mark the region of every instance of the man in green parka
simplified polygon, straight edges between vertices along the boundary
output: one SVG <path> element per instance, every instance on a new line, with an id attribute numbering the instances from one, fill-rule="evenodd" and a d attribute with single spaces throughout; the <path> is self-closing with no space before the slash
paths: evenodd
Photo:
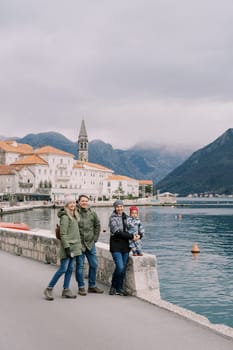
<path id="1" fill-rule="evenodd" d="M 82 248 L 82 255 L 76 256 L 76 279 L 78 284 L 79 290 L 79 294 L 83 296 L 87 294 L 85 289 L 84 274 L 84 265 L 85 257 L 87 258 L 89 266 L 88 279 L 88 293 L 103 293 L 103 290 L 97 287 L 96 282 L 96 276 L 98 264 L 96 252 L 96 248 L 95 244 L 98 240 L 101 228 L 100 221 L 95 211 L 88 206 L 89 200 L 88 196 L 84 195 L 80 195 L 77 204 L 77 209 L 80 217 L 79 224 L 79 229 L 81 238 Z"/>

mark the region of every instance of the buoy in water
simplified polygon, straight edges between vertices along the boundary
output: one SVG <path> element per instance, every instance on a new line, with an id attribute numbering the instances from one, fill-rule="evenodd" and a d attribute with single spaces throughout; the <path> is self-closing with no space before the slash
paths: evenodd
<path id="1" fill-rule="evenodd" d="M 179 214 L 175 216 L 175 218 L 181 220 L 182 218 L 182 214 Z"/>
<path id="2" fill-rule="evenodd" d="M 200 250 L 197 243 L 194 243 L 191 250 L 192 253 L 200 253 Z"/>

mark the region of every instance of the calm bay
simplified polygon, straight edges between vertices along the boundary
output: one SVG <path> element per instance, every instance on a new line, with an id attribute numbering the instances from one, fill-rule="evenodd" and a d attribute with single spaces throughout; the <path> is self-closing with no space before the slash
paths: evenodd
<path id="1" fill-rule="evenodd" d="M 165 207 L 149 206 L 139 207 L 139 215 L 145 227 L 145 236 L 143 240 L 144 251 L 156 255 L 157 259 L 161 296 L 164 299 L 205 316 L 213 323 L 222 323 L 233 327 L 233 200 L 195 200 L 179 199 L 181 206 L 173 207 Z M 54 228 L 57 222 L 57 209 L 42 208 L 23 212 L 8 214 L 1 217 L 1 221 L 26 222 L 32 228 L 51 229 L 54 233 Z M 108 218 L 113 209 L 109 207 L 97 207 L 96 210 L 101 219 L 102 229 L 100 240 L 107 243 L 109 239 L 108 226 Z M 201 252 L 195 256 L 191 252 L 193 242 L 197 242 Z"/>

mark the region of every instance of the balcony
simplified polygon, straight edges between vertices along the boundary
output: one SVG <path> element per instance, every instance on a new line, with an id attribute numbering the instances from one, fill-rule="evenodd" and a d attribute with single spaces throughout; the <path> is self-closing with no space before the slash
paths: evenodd
<path id="1" fill-rule="evenodd" d="M 60 163 L 62 164 L 57 164 L 57 169 L 62 170 L 68 169 L 67 168 L 67 164 L 64 164 Z"/>
<path id="2" fill-rule="evenodd" d="M 19 187 L 22 188 L 32 188 L 33 186 L 33 184 L 29 182 L 22 182 L 22 181 L 18 183 Z"/>
<path id="3" fill-rule="evenodd" d="M 56 175 L 55 177 L 55 181 L 67 181 L 65 182 L 70 181 L 70 176 L 66 175 Z"/>

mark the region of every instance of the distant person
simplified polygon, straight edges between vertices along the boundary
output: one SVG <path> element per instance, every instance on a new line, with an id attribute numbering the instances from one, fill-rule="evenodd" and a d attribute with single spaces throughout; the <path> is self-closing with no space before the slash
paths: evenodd
<path id="1" fill-rule="evenodd" d="M 76 204 L 75 199 L 71 196 L 67 196 L 65 199 L 65 207 L 58 212 L 58 216 L 60 219 L 60 234 L 61 238 L 60 243 L 60 265 L 44 292 L 46 300 L 53 300 L 53 289 L 60 278 L 65 273 L 63 286 L 62 297 L 67 298 L 76 298 L 76 294 L 72 293 L 69 287 L 72 274 L 74 267 L 76 257 L 80 256 L 82 253 L 82 248 L 78 222 L 79 220 L 79 216 L 76 209 Z"/>
<path id="2" fill-rule="evenodd" d="M 88 293 L 103 293 L 103 290 L 97 287 L 96 282 L 96 278 L 98 263 L 96 252 L 96 248 L 95 244 L 98 240 L 101 228 L 100 221 L 96 213 L 93 209 L 89 207 L 89 199 L 87 195 L 81 194 L 77 202 L 77 209 L 80 217 L 79 226 L 80 233 L 82 246 L 82 254 L 76 257 L 76 282 L 77 280 L 79 290 L 78 293 L 83 296 L 87 294 L 85 289 L 84 274 L 84 267 L 85 257 L 87 258 L 89 266 L 88 277 Z"/>
<path id="3" fill-rule="evenodd" d="M 118 295 L 125 296 L 128 294 L 124 288 L 124 282 L 127 264 L 128 262 L 130 248 L 129 245 L 129 240 L 137 240 L 141 237 L 139 235 L 128 232 L 127 227 L 127 216 L 124 210 L 123 202 L 120 200 L 116 200 L 113 205 L 114 206 L 114 210 L 109 219 L 110 237 L 110 251 L 112 255 L 115 265 L 115 269 L 112 276 L 112 280 L 109 295 Z"/>
<path id="4" fill-rule="evenodd" d="M 143 256 L 142 248 L 142 244 L 141 239 L 143 237 L 144 233 L 144 229 L 140 219 L 138 217 L 138 208 L 135 206 L 131 206 L 130 209 L 130 215 L 127 220 L 128 231 L 129 233 L 134 235 L 136 234 L 140 236 L 140 239 L 136 240 L 130 240 L 129 242 L 129 246 L 131 249 L 133 257 L 134 256 Z"/>

